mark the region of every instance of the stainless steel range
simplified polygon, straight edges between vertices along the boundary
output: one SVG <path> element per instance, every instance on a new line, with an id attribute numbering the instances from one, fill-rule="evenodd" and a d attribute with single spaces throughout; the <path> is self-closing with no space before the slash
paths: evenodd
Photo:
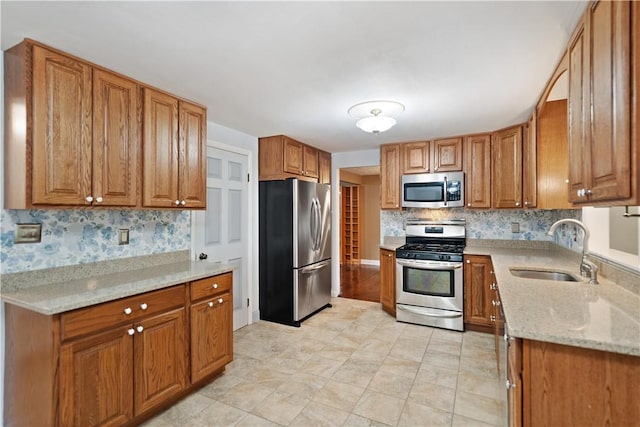
<path id="1" fill-rule="evenodd" d="M 408 220 L 406 227 L 406 244 L 396 250 L 396 319 L 400 321 L 462 331 L 464 330 L 463 315 L 463 252 L 465 245 L 465 220 L 461 219 L 451 220 Z"/>

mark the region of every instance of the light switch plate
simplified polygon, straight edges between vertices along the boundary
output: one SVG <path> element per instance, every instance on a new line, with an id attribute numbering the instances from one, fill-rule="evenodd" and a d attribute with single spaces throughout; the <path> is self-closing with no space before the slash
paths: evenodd
<path id="1" fill-rule="evenodd" d="M 121 245 L 128 245 L 129 243 L 129 229 L 119 229 L 118 232 L 118 244 Z"/>
<path id="2" fill-rule="evenodd" d="M 39 243 L 41 240 L 41 229 L 42 225 L 33 223 L 17 223 L 14 234 L 14 244 L 31 243 Z"/>

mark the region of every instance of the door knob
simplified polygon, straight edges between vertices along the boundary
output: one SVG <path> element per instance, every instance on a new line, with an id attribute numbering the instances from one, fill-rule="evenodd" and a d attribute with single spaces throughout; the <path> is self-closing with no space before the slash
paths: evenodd
<path id="1" fill-rule="evenodd" d="M 202 260 L 206 260 L 208 257 L 209 256 L 205 253 L 200 253 L 199 255 L 199 259 Z"/>

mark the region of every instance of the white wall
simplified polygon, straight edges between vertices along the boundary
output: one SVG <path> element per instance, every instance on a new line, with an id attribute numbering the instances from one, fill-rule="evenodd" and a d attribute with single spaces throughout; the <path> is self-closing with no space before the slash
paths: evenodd
<path id="1" fill-rule="evenodd" d="M 332 184 L 332 229 L 331 233 L 332 241 L 332 289 L 331 293 L 334 297 L 338 295 L 340 291 L 340 220 L 341 216 L 340 209 L 340 195 L 339 191 L 340 175 L 339 168 L 366 166 L 375 166 L 380 164 L 380 152 L 378 148 L 373 150 L 367 150 L 337 153 L 332 154 L 332 175 L 331 180 Z"/>
<path id="2" fill-rule="evenodd" d="M 251 316 L 253 322 L 259 320 L 259 289 L 258 285 L 259 271 L 259 215 L 258 198 L 259 194 L 258 183 L 258 138 L 241 132 L 212 122 L 207 122 L 207 139 L 210 140 L 242 148 L 251 152 L 249 171 L 251 178 L 249 185 L 250 188 L 251 198 L 249 209 L 249 216 L 252 220 L 250 233 L 251 239 L 252 262 L 248 270 L 250 287 L 249 292 Z"/>
<path id="3" fill-rule="evenodd" d="M 610 248 L 609 239 L 610 208 L 583 207 L 582 210 L 582 220 L 589 230 L 590 236 L 588 247 L 589 252 L 600 255 L 606 258 L 633 268 L 640 271 L 640 256 L 633 255 Z M 638 221 L 638 218 L 620 218 L 619 221 Z M 636 236 L 628 236 L 630 239 L 637 238 L 640 244 L 640 233 Z"/>

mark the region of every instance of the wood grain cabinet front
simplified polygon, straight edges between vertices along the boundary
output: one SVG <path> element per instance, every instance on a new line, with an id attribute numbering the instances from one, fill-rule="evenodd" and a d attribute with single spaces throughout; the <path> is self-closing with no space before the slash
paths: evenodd
<path id="1" fill-rule="evenodd" d="M 400 186 L 401 180 L 401 148 L 402 144 L 388 144 L 380 146 L 380 174 L 381 178 L 380 193 L 380 201 L 381 209 L 401 210 L 401 190 Z"/>
<path id="2" fill-rule="evenodd" d="M 494 281 L 493 270 L 490 256 L 470 255 L 464 255 L 464 321 L 466 326 L 476 327 L 480 330 L 488 332 L 493 332 L 493 327 L 496 320 L 493 309 L 492 300 L 493 294 L 491 288 Z"/>
<path id="3" fill-rule="evenodd" d="M 191 298 L 192 302 L 191 309 L 191 381 L 194 383 L 218 371 L 233 360 L 233 323 L 232 272 L 196 281 L 191 283 Z"/>
<path id="4" fill-rule="evenodd" d="M 588 6 L 569 43 L 569 158 L 570 202 L 580 204 L 613 204 L 636 205 L 640 199 L 639 185 L 640 181 L 638 147 L 638 130 L 637 121 L 639 105 L 638 96 L 638 59 L 640 55 L 638 24 L 640 17 L 640 4 L 628 1 L 591 1 Z"/>
<path id="5" fill-rule="evenodd" d="M 143 206 L 150 207 L 189 209 L 206 209 L 206 110 L 202 107 L 179 99 L 169 94 L 145 87 L 144 91 L 143 184 Z"/>
<path id="6" fill-rule="evenodd" d="M 108 426 L 137 425 L 201 386 L 223 372 L 225 365 L 233 360 L 233 319 L 232 272 L 195 281 L 51 316 L 40 314 L 12 304 L 5 304 L 6 339 L 5 362 L 5 402 L 4 425 L 65 426 Z M 38 410 L 34 410 L 33 401 L 38 401 Z"/>
<path id="7" fill-rule="evenodd" d="M 6 175 L 12 182 L 5 193 L 5 208 L 24 209 L 39 207 L 97 206 L 138 207 L 138 174 L 140 142 L 140 124 L 138 116 L 140 105 L 139 87 L 136 82 L 30 40 L 26 40 L 5 52 L 5 102 L 7 130 L 5 139 Z"/>
<path id="8" fill-rule="evenodd" d="M 327 170 L 320 167 L 327 168 L 326 152 L 323 157 L 320 150 L 284 135 L 275 135 L 277 136 L 263 137 L 259 138 L 259 180 L 278 180 L 290 178 L 296 178 L 309 181 L 326 183 L 330 182 L 330 169 L 327 177 Z M 330 167 L 330 156 L 328 166 Z"/>
<path id="9" fill-rule="evenodd" d="M 395 317 L 396 313 L 396 279 L 395 281 L 396 263 L 395 252 L 391 250 L 381 249 L 380 252 L 380 300 L 383 310 Z"/>
<path id="10" fill-rule="evenodd" d="M 492 134 L 491 145 L 491 152 L 492 160 L 491 165 L 492 171 L 491 188 L 493 208 L 522 208 L 522 154 L 523 126 L 516 126 L 510 128 L 498 131 Z"/>

